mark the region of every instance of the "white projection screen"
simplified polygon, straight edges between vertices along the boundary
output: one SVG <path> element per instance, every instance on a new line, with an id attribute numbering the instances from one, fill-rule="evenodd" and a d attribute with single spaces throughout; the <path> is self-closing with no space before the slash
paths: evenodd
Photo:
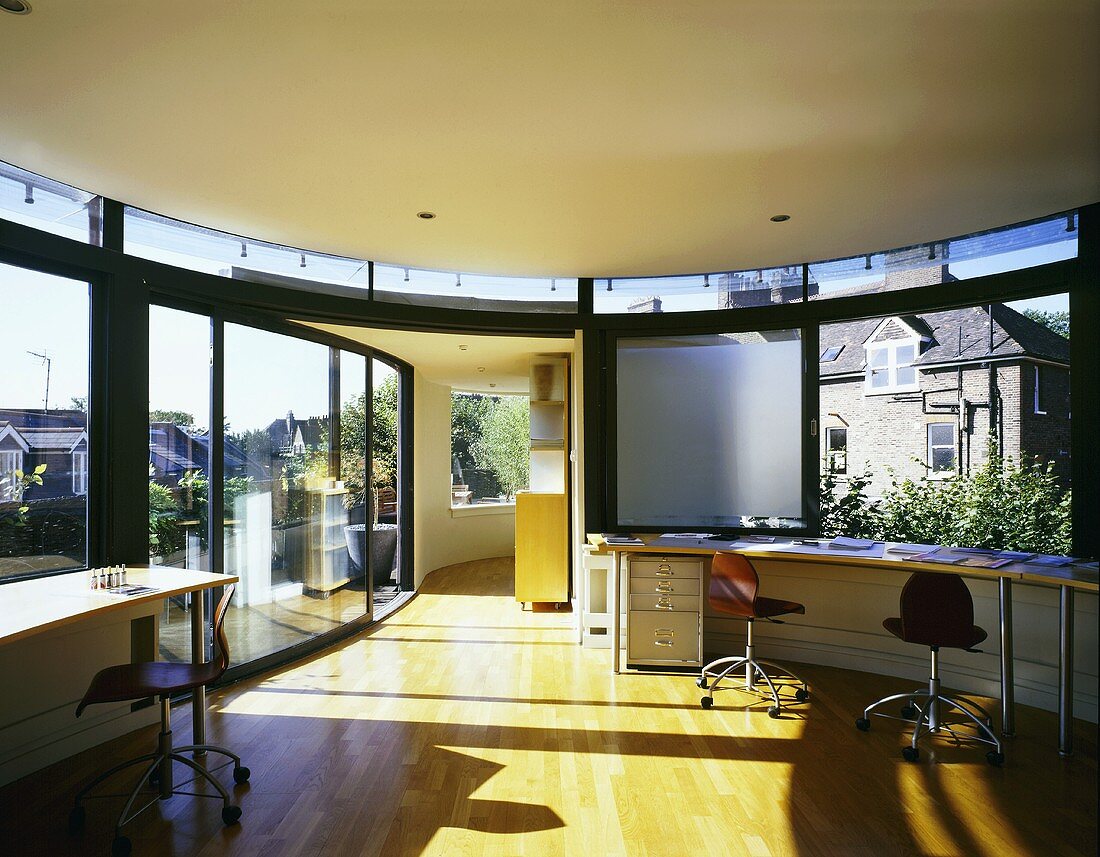
<path id="1" fill-rule="evenodd" d="M 617 516 L 619 525 L 675 527 L 802 527 L 802 345 L 798 329 L 730 334 L 619 339 L 616 348 L 617 421 Z"/>

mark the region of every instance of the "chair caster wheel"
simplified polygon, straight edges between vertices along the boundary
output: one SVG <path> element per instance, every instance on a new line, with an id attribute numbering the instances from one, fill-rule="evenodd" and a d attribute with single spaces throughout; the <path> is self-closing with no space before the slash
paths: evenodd
<path id="1" fill-rule="evenodd" d="M 798 688 L 795 693 L 795 699 L 798 701 L 806 701 L 810 695 L 808 689 L 802 688 Z"/>
<path id="2" fill-rule="evenodd" d="M 247 782 L 250 777 L 250 769 L 245 766 L 238 766 L 233 771 L 233 777 L 235 782 L 239 784 Z"/>
<path id="3" fill-rule="evenodd" d="M 86 809 L 82 806 L 78 805 L 73 807 L 68 818 L 68 829 L 71 834 L 79 833 L 84 827 L 86 816 Z"/>
<path id="4" fill-rule="evenodd" d="M 987 762 L 992 766 L 999 767 L 1003 764 L 1005 758 L 1003 752 L 989 751 L 986 755 Z"/>
<path id="5" fill-rule="evenodd" d="M 917 712 L 915 707 L 911 705 L 905 705 L 900 711 L 900 715 L 903 719 L 910 720 L 915 719 Z"/>
<path id="6" fill-rule="evenodd" d="M 237 823 L 241 817 L 242 811 L 240 807 L 231 805 L 223 808 L 222 811 L 222 816 L 223 822 L 227 827 Z"/>
<path id="7" fill-rule="evenodd" d="M 702 689 L 707 689 L 708 685 L 708 681 L 706 677 L 702 676 L 696 680 L 697 686 Z"/>
<path id="8" fill-rule="evenodd" d="M 907 746 L 902 749 L 902 755 L 905 760 L 909 762 L 917 762 L 919 758 L 919 750 L 911 746 Z"/>
<path id="9" fill-rule="evenodd" d="M 131 854 L 132 848 L 131 840 L 127 837 L 123 836 L 116 836 L 112 842 L 111 851 L 113 857 L 127 857 Z"/>
<path id="10" fill-rule="evenodd" d="M 865 732 L 869 731 L 870 727 L 870 723 L 869 719 L 864 717 L 860 717 L 855 721 L 855 725 L 858 730 Z"/>
<path id="11" fill-rule="evenodd" d="M 772 706 L 767 709 L 768 716 L 773 719 L 779 719 L 781 714 L 781 710 L 779 706 Z"/>
<path id="12" fill-rule="evenodd" d="M 713 704 L 713 700 L 710 696 L 705 696 L 700 699 L 700 704 L 703 709 L 708 709 L 712 708 Z"/>

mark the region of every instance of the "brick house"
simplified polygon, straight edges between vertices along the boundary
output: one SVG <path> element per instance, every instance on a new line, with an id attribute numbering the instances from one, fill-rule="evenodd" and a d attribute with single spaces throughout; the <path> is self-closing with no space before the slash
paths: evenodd
<path id="1" fill-rule="evenodd" d="M 870 496 L 878 496 L 891 484 L 890 468 L 901 478 L 942 478 L 971 472 L 985 461 L 991 432 L 1002 455 L 1016 460 L 1033 455 L 1053 464 L 1062 484 L 1069 486 L 1070 360 L 1068 340 L 1004 304 L 822 325 L 820 336 L 821 461 L 842 476 L 871 471 Z"/>
<path id="2" fill-rule="evenodd" d="M 78 410 L 7 409 L 0 409 L 0 503 L 10 499 L 16 471 L 31 474 L 39 465 L 47 465 L 41 476 L 43 484 L 28 491 L 26 499 L 35 501 L 86 495 L 88 483 L 88 439 L 85 413 Z"/>

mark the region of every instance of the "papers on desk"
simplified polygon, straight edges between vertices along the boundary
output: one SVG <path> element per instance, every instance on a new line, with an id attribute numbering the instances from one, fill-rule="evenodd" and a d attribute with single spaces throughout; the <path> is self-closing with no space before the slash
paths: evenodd
<path id="1" fill-rule="evenodd" d="M 873 549 L 877 543 L 873 540 L 836 536 L 829 544 L 829 548 L 835 550 L 848 550 L 865 551 Z"/>
<path id="2" fill-rule="evenodd" d="M 884 542 L 873 542 L 865 547 L 850 548 L 846 547 L 834 547 L 831 540 L 804 538 L 796 538 L 789 541 L 778 541 L 766 546 L 758 546 L 761 550 L 822 556 L 868 557 L 879 558 L 883 556 Z M 738 547 L 758 547 L 743 540 L 738 543 Z"/>
<path id="3" fill-rule="evenodd" d="M 720 534 L 708 533 L 665 533 L 660 536 L 661 539 L 682 539 L 705 540 L 715 539 Z"/>
<path id="4" fill-rule="evenodd" d="M 152 593 L 161 591 L 159 589 L 152 587 L 135 584 L 124 584 L 119 586 L 108 588 L 106 591 L 110 593 L 125 596 L 134 596 Z"/>
<path id="5" fill-rule="evenodd" d="M 937 548 L 927 552 L 905 557 L 909 561 L 934 563 L 965 567 L 996 569 L 1013 563 L 1015 559 L 998 557 L 997 552 L 978 549 L 965 549 Z"/>
<path id="6" fill-rule="evenodd" d="M 901 555 L 914 555 L 932 552 L 936 550 L 938 546 L 927 544 L 905 543 L 898 543 L 886 548 L 886 553 Z"/>
<path id="7" fill-rule="evenodd" d="M 641 540 L 628 533 L 604 533 L 602 536 L 605 543 L 613 545 L 633 545 L 640 546 L 645 543 Z"/>
<path id="8" fill-rule="evenodd" d="M 1025 564 L 1030 565 L 1044 567 L 1064 567 L 1076 564 L 1088 567 L 1089 563 L 1077 563 L 1073 558 L 1061 556 L 1043 555 L 1031 555 L 1031 557 L 1023 561 Z M 1090 564 L 1094 568 L 1098 565 L 1094 562 Z"/>

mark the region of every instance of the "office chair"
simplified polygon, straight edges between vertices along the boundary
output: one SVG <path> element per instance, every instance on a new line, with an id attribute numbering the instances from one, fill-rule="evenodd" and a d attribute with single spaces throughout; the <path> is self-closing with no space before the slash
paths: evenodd
<path id="1" fill-rule="evenodd" d="M 148 762 L 143 774 L 132 790 L 116 824 L 112 852 L 115 857 L 123 857 L 131 852 L 131 841 L 121 834 L 121 828 L 157 802 L 181 794 L 203 797 L 216 797 L 174 788 L 172 778 L 172 761 L 182 763 L 194 771 L 197 778 L 204 778 L 214 786 L 222 800 L 222 820 L 227 826 L 236 823 L 241 816 L 241 808 L 232 804 L 229 792 L 210 772 L 183 753 L 208 750 L 226 756 L 233 761 L 233 778 L 237 784 L 249 780 L 250 771 L 235 754 L 219 746 L 205 744 L 173 747 L 170 723 L 170 696 L 213 683 L 223 675 L 229 665 L 229 651 L 224 629 L 224 619 L 236 586 L 230 585 L 225 588 L 215 613 L 214 636 L 217 646 L 217 657 L 211 662 L 200 664 L 157 662 L 131 663 L 106 667 L 94 676 L 76 711 L 78 718 L 88 705 L 141 699 L 159 695 L 161 711 L 161 727 L 156 750 L 112 767 L 98 776 L 77 794 L 69 818 L 69 832 L 78 832 L 85 822 L 85 809 L 81 802 L 101 782 L 130 767 Z M 131 809 L 147 782 L 157 786 L 158 795 L 131 814 Z"/>
<path id="2" fill-rule="evenodd" d="M 903 759 L 915 763 L 919 758 L 918 740 L 925 735 L 945 732 L 955 737 L 975 740 L 994 746 L 985 756 L 991 765 L 1000 766 L 1004 760 L 1001 742 L 994 733 L 990 716 L 981 706 L 966 698 L 941 694 L 938 670 L 938 655 L 940 647 L 959 648 L 970 652 L 980 651 L 973 648 L 987 638 L 987 632 L 974 624 L 972 597 L 963 579 L 955 574 L 918 571 L 909 578 L 902 590 L 900 598 L 900 617 L 886 618 L 882 624 L 885 629 L 903 641 L 929 646 L 931 653 L 931 673 L 927 689 L 888 696 L 868 706 L 855 725 L 860 731 L 869 731 L 871 714 L 915 723 L 911 743 L 902 750 Z M 961 723 L 947 723 L 941 719 L 940 706 L 959 711 L 966 719 Z M 903 702 L 899 718 L 877 712 L 877 708 L 895 702 Z M 977 735 L 961 734 L 951 727 L 970 724 L 977 729 Z"/>
<path id="3" fill-rule="evenodd" d="M 753 635 L 753 620 L 762 619 L 783 624 L 773 617 L 789 614 L 805 614 L 805 606 L 799 603 L 766 598 L 758 595 L 759 581 L 757 573 L 747 558 L 740 554 L 717 552 L 712 562 L 709 591 L 709 603 L 716 611 L 747 620 L 747 642 L 745 656 L 719 658 L 703 667 L 697 686 L 708 690 L 707 695 L 701 698 L 700 703 L 705 710 L 713 707 L 713 694 L 723 680 L 736 670 L 744 668 L 745 682 L 737 688 L 757 693 L 756 676 L 760 677 L 767 686 L 774 704 L 767 709 L 770 717 L 777 718 L 781 715 L 781 700 L 779 686 L 763 667 L 769 667 L 777 673 L 792 678 L 803 687 L 796 689 L 795 700 L 804 701 L 809 698 L 809 688 L 803 680 L 785 668 L 770 662 L 756 659 L 754 654 Z"/>

